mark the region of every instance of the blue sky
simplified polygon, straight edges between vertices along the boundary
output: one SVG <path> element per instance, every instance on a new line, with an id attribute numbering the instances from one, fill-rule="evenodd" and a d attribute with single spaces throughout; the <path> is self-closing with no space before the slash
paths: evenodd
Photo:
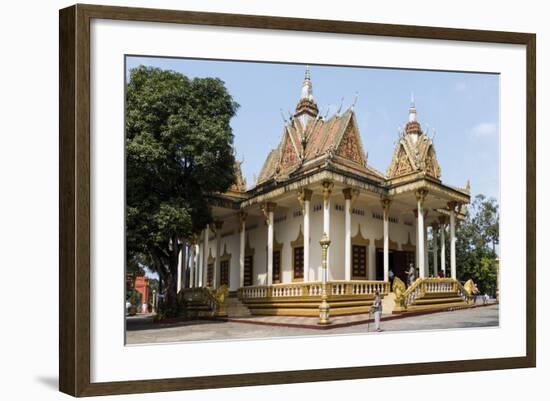
<path id="1" fill-rule="evenodd" d="M 442 171 L 442 180 L 449 185 L 465 186 L 467 179 L 471 181 L 472 196 L 479 193 L 499 199 L 499 75 L 491 74 L 325 66 L 310 65 L 314 97 L 323 115 L 329 110 L 329 116 L 338 110 L 343 98 L 343 110 L 350 106 L 357 96 L 355 110 L 363 145 L 368 154 L 368 164 L 384 173 L 390 164 L 398 134 L 398 127 L 402 127 L 407 121 L 411 95 L 413 92 L 420 124 L 430 137 L 435 134 L 434 144 Z M 238 159 L 244 159 L 243 172 L 249 186 L 254 183 L 253 176 L 258 174 L 269 151 L 279 143 L 283 129 L 281 109 L 286 116 L 294 110 L 298 101 L 305 70 L 305 65 L 163 58 L 127 57 L 127 68 L 145 65 L 178 71 L 190 77 L 217 77 L 224 81 L 228 91 L 241 106 L 231 123 L 235 137 L 234 142 Z"/>

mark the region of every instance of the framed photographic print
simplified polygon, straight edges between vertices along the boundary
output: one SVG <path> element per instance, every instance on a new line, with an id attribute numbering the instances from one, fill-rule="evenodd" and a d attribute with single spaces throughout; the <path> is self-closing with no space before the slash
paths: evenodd
<path id="1" fill-rule="evenodd" d="M 533 34 L 259 16 L 80 5 L 60 10 L 60 391 L 76 396 L 84 396 L 533 367 L 536 361 L 535 266 L 535 38 Z"/>

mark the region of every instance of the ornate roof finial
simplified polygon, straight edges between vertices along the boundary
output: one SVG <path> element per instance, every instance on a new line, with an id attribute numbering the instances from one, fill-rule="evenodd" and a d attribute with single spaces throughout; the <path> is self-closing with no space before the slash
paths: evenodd
<path id="1" fill-rule="evenodd" d="M 300 99 L 297 106 L 293 117 L 298 118 L 304 128 L 307 126 L 310 121 L 314 120 L 318 116 L 319 112 L 317 105 L 313 99 L 313 95 L 311 77 L 309 66 L 306 66 L 305 77 L 302 86 Z"/>
<path id="2" fill-rule="evenodd" d="M 355 95 L 355 97 L 353 102 L 351 106 L 351 110 L 353 111 L 356 105 L 358 98 L 358 92 L 356 92 Z"/>
<path id="3" fill-rule="evenodd" d="M 415 104 L 414 95 L 411 91 L 411 101 L 409 111 L 409 122 L 413 122 L 416 121 L 416 113 L 417 115 Z"/>
<path id="4" fill-rule="evenodd" d="M 313 99 L 312 86 L 310 69 L 308 64 L 306 68 L 304 80 L 302 85 L 301 96 L 300 100 L 308 100 L 312 101 Z"/>

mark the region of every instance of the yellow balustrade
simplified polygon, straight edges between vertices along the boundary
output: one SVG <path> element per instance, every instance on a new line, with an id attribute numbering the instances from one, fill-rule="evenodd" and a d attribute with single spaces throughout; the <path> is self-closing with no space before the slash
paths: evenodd
<path id="1" fill-rule="evenodd" d="M 271 286 L 255 286 L 243 287 L 238 290 L 239 297 L 242 299 L 283 298 L 290 298 L 295 297 L 297 298 L 320 297 L 322 289 L 322 282 L 306 282 L 303 283 L 275 284 Z M 377 291 L 383 296 L 388 294 L 390 289 L 390 283 L 382 281 L 371 281 L 361 280 L 345 281 L 333 280 L 327 282 L 327 292 L 329 297 L 348 296 L 355 296 L 374 295 Z"/>
<path id="2" fill-rule="evenodd" d="M 465 302 L 469 302 L 472 298 L 466 289 L 455 279 L 449 278 L 419 278 L 403 292 L 397 290 L 395 302 L 396 304 L 395 310 L 400 311 L 405 310 L 412 305 L 419 299 L 429 297 L 433 297 L 430 299 L 439 299 L 439 303 L 447 297 L 447 299 L 459 297 Z"/>

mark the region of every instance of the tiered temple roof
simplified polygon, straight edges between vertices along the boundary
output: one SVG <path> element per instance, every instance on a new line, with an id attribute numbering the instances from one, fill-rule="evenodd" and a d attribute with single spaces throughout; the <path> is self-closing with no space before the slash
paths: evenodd
<path id="1" fill-rule="evenodd" d="M 394 179 L 408 176 L 417 173 L 423 173 L 428 176 L 437 179 L 441 177 L 441 172 L 432 140 L 423 132 L 420 124 L 417 120 L 417 114 L 414 99 L 412 99 L 409 111 L 409 120 L 401 134 L 401 136 L 395 149 L 392 161 L 387 171 L 387 175 L 389 179 Z"/>
<path id="2" fill-rule="evenodd" d="M 302 88 L 302 94 L 293 117 L 284 127 L 281 141 L 278 147 L 270 152 L 263 166 L 257 181 L 258 186 L 271 181 L 284 181 L 290 177 L 320 166 L 329 164 L 337 168 L 347 171 L 375 180 L 380 181 L 385 179 L 384 175 L 367 164 L 367 155 L 364 150 L 353 108 L 349 108 L 342 114 L 336 114 L 326 120 L 319 115 L 318 108 L 313 98 L 311 80 L 308 68 Z"/>
<path id="3" fill-rule="evenodd" d="M 376 186 L 382 190 L 386 190 L 420 179 L 427 179 L 450 190 L 455 191 L 465 196 L 469 196 L 469 188 L 456 188 L 440 183 L 441 171 L 437 158 L 433 140 L 426 135 L 417 119 L 417 111 L 413 98 L 411 102 L 408 121 L 401 133 L 395 148 L 392 160 L 385 174 L 368 165 L 368 156 L 364 149 L 354 111 L 352 106 L 342 113 L 337 113 L 328 118 L 323 118 L 313 96 L 313 88 L 309 68 L 307 68 L 301 90 L 301 94 L 293 116 L 285 123 L 279 145 L 269 152 L 258 177 L 252 188 L 246 188 L 246 183 L 242 177 L 240 162 L 236 164 L 237 181 L 228 192 L 246 197 L 272 190 L 273 185 L 283 184 L 321 170 L 327 170 L 348 176 L 352 176 Z"/>

